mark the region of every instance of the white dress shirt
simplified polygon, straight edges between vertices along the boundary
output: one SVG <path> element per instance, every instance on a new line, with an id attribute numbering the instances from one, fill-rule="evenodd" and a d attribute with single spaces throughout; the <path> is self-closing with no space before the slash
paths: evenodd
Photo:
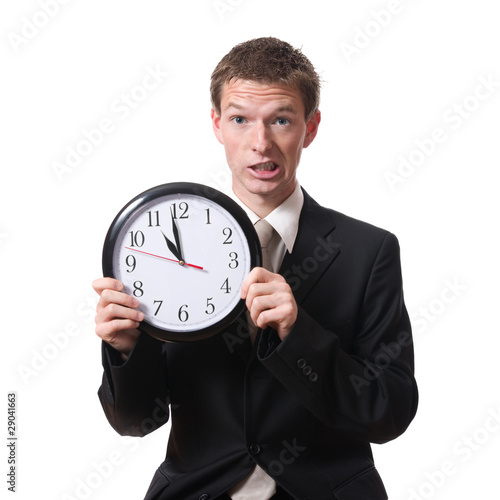
<path id="1" fill-rule="evenodd" d="M 275 232 L 268 246 L 268 250 L 274 272 L 278 271 L 287 250 L 291 253 L 297 236 L 300 213 L 302 209 L 304 200 L 303 193 L 297 181 L 295 191 L 279 206 L 264 219 L 273 226 Z M 250 474 L 228 491 L 228 495 L 234 500 L 268 500 L 276 493 L 276 482 L 260 467 L 256 465 Z M 249 208 L 245 205 L 231 192 L 229 194 L 245 211 L 254 225 L 261 219 Z"/>
<path id="2" fill-rule="evenodd" d="M 300 213 L 302 209 L 304 200 L 304 196 L 299 184 L 297 183 L 295 190 L 284 202 L 265 217 L 265 220 L 272 225 L 276 232 L 271 241 L 268 248 L 272 263 L 274 272 L 278 271 L 287 250 L 291 253 L 297 236 Z M 248 207 L 231 191 L 228 195 L 234 199 L 245 211 L 254 226 L 260 218 Z"/>

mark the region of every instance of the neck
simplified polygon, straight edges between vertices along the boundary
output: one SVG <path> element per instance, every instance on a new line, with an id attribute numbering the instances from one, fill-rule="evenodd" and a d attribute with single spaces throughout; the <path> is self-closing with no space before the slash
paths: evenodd
<path id="1" fill-rule="evenodd" d="M 233 183 L 233 192 L 238 198 L 260 218 L 264 218 L 272 212 L 279 206 L 292 194 L 296 187 L 297 181 L 293 185 L 290 189 L 281 193 L 259 194 L 249 192 L 245 190 L 241 190 Z"/>

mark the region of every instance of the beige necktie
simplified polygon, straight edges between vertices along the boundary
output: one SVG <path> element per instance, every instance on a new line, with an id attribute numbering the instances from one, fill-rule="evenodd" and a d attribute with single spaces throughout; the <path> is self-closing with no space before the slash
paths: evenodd
<path id="1" fill-rule="evenodd" d="M 273 272 L 273 269 L 271 261 L 268 250 L 268 246 L 271 239 L 274 233 L 273 227 L 264 219 L 260 219 L 260 220 L 256 222 L 255 227 L 257 233 L 261 244 L 262 252 L 262 267 L 272 272 Z"/>
<path id="2" fill-rule="evenodd" d="M 258 235 L 262 251 L 262 267 L 272 272 L 273 272 L 271 261 L 268 251 L 268 245 L 274 233 L 273 227 L 264 219 L 261 219 L 256 222 L 254 226 Z M 251 342 L 254 343 L 258 329 L 251 319 L 248 310 L 247 312 L 247 317 Z"/>

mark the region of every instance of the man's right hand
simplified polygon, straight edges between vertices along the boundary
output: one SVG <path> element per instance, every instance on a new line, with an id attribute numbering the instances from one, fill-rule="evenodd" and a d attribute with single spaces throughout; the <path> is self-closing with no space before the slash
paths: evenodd
<path id="1" fill-rule="evenodd" d="M 94 290 L 99 294 L 100 298 L 96 308 L 97 312 L 95 320 L 96 322 L 96 333 L 99 337 L 121 353 L 124 360 L 126 360 L 140 334 L 138 327 L 140 322 L 144 317 L 143 313 L 137 310 L 139 302 L 136 298 L 123 292 L 123 284 L 112 278 L 99 278 L 92 283 Z"/>

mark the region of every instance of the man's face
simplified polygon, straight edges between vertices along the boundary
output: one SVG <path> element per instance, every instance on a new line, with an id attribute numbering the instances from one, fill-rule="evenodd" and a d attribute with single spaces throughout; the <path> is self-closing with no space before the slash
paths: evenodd
<path id="1" fill-rule="evenodd" d="M 303 148 L 307 147 L 315 137 L 320 120 L 319 111 L 306 122 L 303 101 L 297 89 L 276 84 L 267 85 L 245 80 L 237 80 L 225 85 L 221 97 L 220 116 L 212 109 L 212 123 L 217 138 L 224 146 L 228 164 L 232 172 L 233 190 L 238 197 L 251 208 L 259 207 L 276 208 L 294 191 L 296 184 L 296 172 Z"/>

